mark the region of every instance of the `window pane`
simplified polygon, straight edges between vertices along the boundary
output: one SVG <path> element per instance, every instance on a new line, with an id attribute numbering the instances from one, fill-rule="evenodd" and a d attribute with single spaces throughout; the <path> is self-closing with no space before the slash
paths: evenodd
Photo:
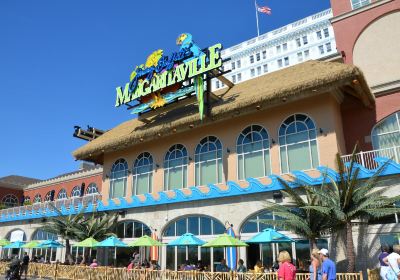
<path id="1" fill-rule="evenodd" d="M 289 170 L 291 171 L 296 170 L 300 170 L 309 169 L 311 166 L 309 150 L 308 144 L 307 142 L 305 143 L 301 143 L 288 146 L 288 152 Z"/>
<path id="2" fill-rule="evenodd" d="M 128 238 L 132 238 L 133 236 L 133 222 L 126 222 L 125 225 L 125 237 Z"/>
<path id="3" fill-rule="evenodd" d="M 243 155 L 245 156 L 245 162 L 244 160 L 245 168 L 245 177 L 247 178 L 252 177 L 256 178 L 263 177 L 264 175 L 263 153 L 264 152 L 260 151 L 259 152 L 255 152 Z"/>
<path id="4" fill-rule="evenodd" d="M 194 234 L 194 235 L 198 235 L 199 233 L 199 217 L 189 217 L 188 220 L 188 232 Z"/>
<path id="5" fill-rule="evenodd" d="M 118 223 L 117 230 L 117 237 L 120 238 L 124 238 L 124 223 L 120 223 L 119 225 Z"/>
<path id="6" fill-rule="evenodd" d="M 210 235 L 212 234 L 211 225 L 211 219 L 207 217 L 200 217 L 201 229 L 200 235 Z"/>
<path id="7" fill-rule="evenodd" d="M 137 179 L 137 183 L 136 188 L 137 186 L 136 194 L 144 194 L 149 192 L 149 186 L 150 174 L 140 174 L 142 175 L 138 175 L 136 181 Z"/>
<path id="8" fill-rule="evenodd" d="M 249 222 L 246 222 L 242 228 L 242 233 L 256 233 L 258 232 L 257 223 L 252 221 L 247 221 Z M 251 218 L 254 219 L 255 219 L 255 217 Z"/>
<path id="9" fill-rule="evenodd" d="M 200 185 L 204 185 L 213 183 L 217 183 L 217 173 L 216 175 L 217 169 L 216 162 L 214 161 L 211 161 L 207 162 L 203 162 L 199 164 L 201 164 L 200 171 Z"/>
<path id="10" fill-rule="evenodd" d="M 273 263 L 273 253 L 271 244 L 262 244 L 262 248 L 263 262 L 264 267 L 272 267 Z"/>
<path id="11" fill-rule="evenodd" d="M 142 224 L 137 222 L 134 222 L 134 237 L 137 238 L 142 236 L 143 235 L 142 232 Z"/>
<path id="12" fill-rule="evenodd" d="M 243 173 L 244 169 L 244 164 L 243 166 L 244 162 L 243 157 L 242 155 L 238 155 L 238 176 L 239 180 L 241 180 L 245 179 L 244 172 Z"/>
<path id="13" fill-rule="evenodd" d="M 284 173 L 288 173 L 287 157 L 286 150 L 284 147 L 281 147 L 280 151 L 281 167 L 281 172 Z"/>
<path id="14" fill-rule="evenodd" d="M 213 233 L 214 235 L 218 234 L 222 234 L 225 233 L 225 229 L 224 225 L 223 225 L 219 222 L 217 220 L 213 220 L 214 231 Z"/>
<path id="15" fill-rule="evenodd" d="M 176 235 L 179 236 L 185 233 L 187 233 L 187 219 L 185 218 L 183 219 L 181 219 L 176 222 Z"/>
<path id="16" fill-rule="evenodd" d="M 183 173 L 182 168 L 178 167 L 177 168 L 173 168 L 169 170 L 169 188 L 170 190 L 175 189 L 181 189 L 183 186 Z"/>
<path id="17" fill-rule="evenodd" d="M 186 247 L 184 246 L 178 246 L 177 249 L 177 260 L 178 268 L 185 264 L 186 258 Z"/>
<path id="18" fill-rule="evenodd" d="M 166 236 L 176 236 L 175 231 L 175 223 L 172 224 L 166 228 L 163 235 Z"/>

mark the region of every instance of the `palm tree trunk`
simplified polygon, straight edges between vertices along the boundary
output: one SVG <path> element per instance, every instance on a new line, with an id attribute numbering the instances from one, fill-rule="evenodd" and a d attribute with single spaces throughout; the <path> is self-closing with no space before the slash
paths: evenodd
<path id="1" fill-rule="evenodd" d="M 69 239 L 65 239 L 66 243 L 66 258 L 70 264 L 73 264 L 74 261 L 73 260 L 71 253 L 70 240 Z"/>
<path id="2" fill-rule="evenodd" d="M 317 246 L 315 238 L 310 238 L 309 240 L 310 252 L 310 256 L 311 254 L 313 249 L 317 249 Z"/>
<path id="3" fill-rule="evenodd" d="M 347 272 L 351 273 L 355 271 L 355 258 L 354 247 L 352 231 L 352 225 L 351 221 L 350 221 L 346 223 L 346 253 L 348 260 L 348 267 Z"/>

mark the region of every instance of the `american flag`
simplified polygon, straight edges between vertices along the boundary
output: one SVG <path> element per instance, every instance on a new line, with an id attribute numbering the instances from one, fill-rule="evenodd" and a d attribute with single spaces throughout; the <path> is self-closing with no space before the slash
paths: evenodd
<path id="1" fill-rule="evenodd" d="M 261 7 L 256 4 L 257 10 L 258 12 L 268 14 L 266 15 L 271 15 L 272 11 L 271 8 L 270 8 L 266 6 L 261 6 Z"/>

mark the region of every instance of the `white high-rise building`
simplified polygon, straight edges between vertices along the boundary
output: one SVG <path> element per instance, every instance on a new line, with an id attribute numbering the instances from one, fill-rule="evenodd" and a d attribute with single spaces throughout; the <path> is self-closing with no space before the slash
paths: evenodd
<path id="1" fill-rule="evenodd" d="M 330 21 L 333 15 L 331 9 L 328 9 L 282 27 L 223 50 L 221 55 L 224 60 L 231 59 L 224 63 L 224 70 L 230 70 L 232 71 L 224 76 L 234 83 L 238 83 L 271 72 L 312 59 L 321 59 L 336 53 L 336 46 L 334 34 Z M 212 90 L 216 90 L 224 86 L 222 82 L 216 79 L 212 79 Z"/>

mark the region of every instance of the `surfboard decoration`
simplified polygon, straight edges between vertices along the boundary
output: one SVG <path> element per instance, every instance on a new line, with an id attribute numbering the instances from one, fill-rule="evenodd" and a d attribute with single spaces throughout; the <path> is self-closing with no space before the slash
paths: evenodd
<path id="1" fill-rule="evenodd" d="M 226 253 L 227 265 L 232 271 L 236 270 L 237 264 L 237 256 L 238 256 L 236 247 L 227 247 L 226 249 Z M 227 234 L 233 237 L 236 237 L 232 226 L 230 226 L 227 230 Z"/>
<path id="2" fill-rule="evenodd" d="M 150 260 L 157 260 L 158 262 L 158 252 L 159 254 L 158 250 L 159 250 L 158 246 L 154 246 L 150 247 Z M 154 240 L 158 240 L 157 232 L 155 231 L 153 231 L 151 235 L 151 236 Z"/>

